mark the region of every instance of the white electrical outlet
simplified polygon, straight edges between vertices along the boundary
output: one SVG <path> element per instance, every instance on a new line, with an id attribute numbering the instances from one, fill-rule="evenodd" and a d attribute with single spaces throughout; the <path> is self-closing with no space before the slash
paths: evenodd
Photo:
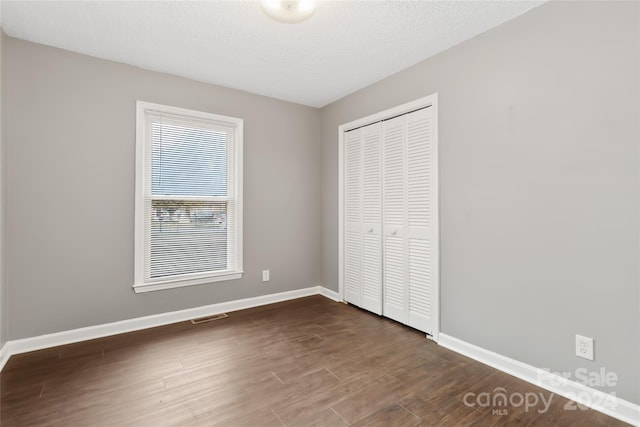
<path id="1" fill-rule="evenodd" d="M 271 279 L 269 277 L 270 275 L 270 271 L 268 270 L 263 270 L 262 273 L 262 280 L 263 282 L 267 282 Z"/>
<path id="2" fill-rule="evenodd" d="M 579 335 L 576 335 L 576 342 L 575 340 L 576 348 L 576 356 L 593 361 L 594 359 L 594 342 L 593 338 L 591 338 Z"/>

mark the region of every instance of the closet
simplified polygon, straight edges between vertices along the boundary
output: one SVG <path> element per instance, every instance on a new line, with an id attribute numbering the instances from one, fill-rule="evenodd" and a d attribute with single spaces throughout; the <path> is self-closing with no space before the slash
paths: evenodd
<path id="1" fill-rule="evenodd" d="M 434 336 L 438 329 L 438 193 L 437 170 L 437 107 L 434 95 L 345 125 L 340 126 L 340 289 L 345 301 L 378 314 L 385 316 Z"/>

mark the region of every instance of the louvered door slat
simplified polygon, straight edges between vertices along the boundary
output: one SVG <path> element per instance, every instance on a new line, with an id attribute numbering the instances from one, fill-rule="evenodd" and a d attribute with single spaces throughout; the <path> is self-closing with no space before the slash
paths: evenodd
<path id="1" fill-rule="evenodd" d="M 404 187 L 403 183 L 404 177 L 403 145 L 404 141 L 404 133 L 403 118 L 400 117 L 384 123 L 383 138 L 383 171 L 384 181 L 383 185 L 384 197 L 383 209 L 384 213 L 384 224 L 403 225 L 404 207 Z"/>
<path id="2" fill-rule="evenodd" d="M 381 220 L 381 194 L 380 147 L 380 133 L 381 127 L 379 122 L 365 127 L 361 129 L 362 133 L 363 169 L 363 222 L 367 224 L 379 224 Z"/>
<path id="3" fill-rule="evenodd" d="M 347 222 L 356 223 L 360 223 L 362 218 L 361 199 L 361 193 L 362 189 L 361 182 L 361 158 L 360 131 L 356 130 L 348 133 L 345 142 L 345 218 Z"/>
<path id="4" fill-rule="evenodd" d="M 383 313 L 385 316 L 406 324 L 405 294 L 406 288 L 404 262 L 405 256 L 403 239 L 391 236 L 386 236 L 384 240 L 384 252 L 383 257 L 384 261 L 383 274 Z"/>
<path id="5" fill-rule="evenodd" d="M 431 268 L 429 260 L 431 259 L 430 246 L 428 240 L 409 239 L 409 308 L 410 317 L 420 316 L 429 319 L 431 316 L 431 291 L 432 285 Z"/>
<path id="6" fill-rule="evenodd" d="M 363 283 L 361 307 L 377 314 L 382 314 L 381 266 L 381 247 L 380 234 L 375 234 L 365 233 L 363 237 L 362 270 L 363 268 Z"/>
<path id="7" fill-rule="evenodd" d="M 408 196 L 408 216 L 409 226 L 428 227 L 430 223 L 431 199 L 431 172 L 432 166 L 430 135 L 430 125 L 426 109 L 407 115 L 407 162 L 408 186 L 407 190 Z"/>
<path id="8" fill-rule="evenodd" d="M 360 292 L 362 277 L 361 252 L 361 234 L 347 231 L 345 235 L 344 251 L 345 263 L 344 274 L 345 296 L 346 301 L 359 305 L 360 303 Z"/>

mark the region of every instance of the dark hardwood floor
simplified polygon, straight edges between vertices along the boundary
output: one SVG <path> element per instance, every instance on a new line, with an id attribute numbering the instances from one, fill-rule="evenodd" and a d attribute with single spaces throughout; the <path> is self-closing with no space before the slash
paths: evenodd
<path id="1" fill-rule="evenodd" d="M 316 296 L 232 313 L 226 319 L 195 325 L 188 322 L 48 349 L 12 357 L 1 374 L 1 425 L 6 426 L 335 426 L 347 425 L 364 426 L 470 425 L 613 426 L 625 424 L 592 410 L 564 410 L 567 400 L 443 348 L 425 338 L 424 334 L 350 306 Z M 501 387 L 507 396 L 541 396 L 552 401 L 546 412 L 542 403 L 527 409 L 524 405 L 488 406 L 482 396 L 494 398 L 500 391 Z"/>

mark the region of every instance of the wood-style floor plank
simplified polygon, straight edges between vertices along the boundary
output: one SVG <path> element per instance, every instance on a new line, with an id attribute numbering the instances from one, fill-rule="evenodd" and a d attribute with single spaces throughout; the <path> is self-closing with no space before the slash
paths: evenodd
<path id="1" fill-rule="evenodd" d="M 488 426 L 510 425 L 531 426 L 623 426 L 621 422 L 591 410 L 566 411 L 567 400 L 436 345 L 419 332 L 357 308 L 316 296 L 230 313 L 228 318 L 195 325 L 185 322 L 13 356 L 0 375 L 0 425 L 5 426 L 137 426 L 145 427 L 248 426 L 300 427 L 307 426 Z M 468 404 L 467 393 L 491 392 L 502 387 L 506 393 L 541 393 L 553 399 L 547 411 L 509 406 L 494 408 Z"/>

